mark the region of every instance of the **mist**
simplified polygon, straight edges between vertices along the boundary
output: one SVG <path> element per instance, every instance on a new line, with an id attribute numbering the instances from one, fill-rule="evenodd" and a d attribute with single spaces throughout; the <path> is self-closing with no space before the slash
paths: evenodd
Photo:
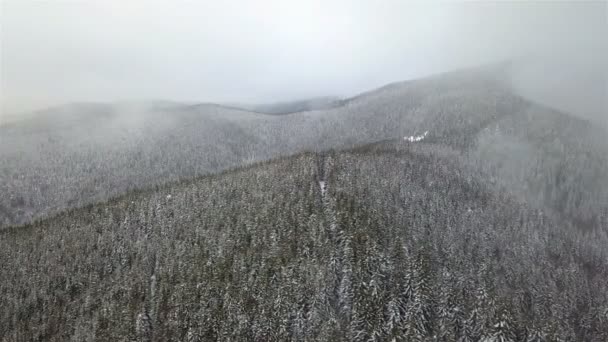
<path id="1" fill-rule="evenodd" d="M 601 123 L 607 123 L 607 6 L 606 2 L 490 3 L 375 1 L 214 1 L 163 3 L 109 1 L 29 2 L 9 1 L 1 2 L 0 28 L 1 43 L 0 86 L 1 111 L 4 118 L 40 108 L 72 102 L 93 101 L 101 102 L 165 100 L 189 102 L 250 103 L 278 102 L 320 96 L 347 97 L 392 82 L 417 78 L 454 69 L 514 60 L 510 80 L 521 94 L 535 101 Z"/>
<path id="2" fill-rule="evenodd" d="M 187 1 L 51 0 L 0 0 L 0 333 L 0 341 L 358 341 L 608 341 L 608 53 L 607 2 L 338 0 L 213 0 Z"/>

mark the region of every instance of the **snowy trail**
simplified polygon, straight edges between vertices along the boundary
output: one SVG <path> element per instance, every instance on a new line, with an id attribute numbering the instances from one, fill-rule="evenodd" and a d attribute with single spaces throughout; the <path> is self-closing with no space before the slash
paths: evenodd
<path id="1" fill-rule="evenodd" d="M 322 180 L 320 182 L 319 180 L 319 185 L 321 193 L 322 199 L 324 199 L 326 194 L 327 188 L 326 181 Z"/>
<path id="2" fill-rule="evenodd" d="M 318 183 L 320 191 L 321 197 L 322 202 L 325 202 L 328 188 L 327 171 L 328 167 L 327 158 L 325 154 L 320 154 L 317 161 L 318 173 Z"/>
<path id="3" fill-rule="evenodd" d="M 330 185 L 328 179 L 328 175 L 330 166 L 327 158 L 323 153 L 319 158 L 318 162 L 319 174 L 319 180 L 318 182 L 321 196 L 320 200 L 323 207 L 323 211 L 328 219 L 329 223 L 329 230 L 333 233 L 335 233 L 337 229 L 336 218 L 337 216 L 333 207 L 328 190 Z"/>

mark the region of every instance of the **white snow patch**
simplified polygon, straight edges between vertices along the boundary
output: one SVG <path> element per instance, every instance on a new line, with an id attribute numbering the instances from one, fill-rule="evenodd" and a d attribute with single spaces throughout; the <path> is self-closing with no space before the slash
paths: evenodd
<path id="1" fill-rule="evenodd" d="M 404 140 L 410 142 L 418 142 L 423 140 L 427 136 L 429 132 L 427 131 L 425 131 L 424 134 L 415 136 L 404 137 Z"/>
<path id="2" fill-rule="evenodd" d="M 319 185 L 321 192 L 322 196 L 325 196 L 327 188 L 326 183 L 325 181 L 319 181 Z"/>

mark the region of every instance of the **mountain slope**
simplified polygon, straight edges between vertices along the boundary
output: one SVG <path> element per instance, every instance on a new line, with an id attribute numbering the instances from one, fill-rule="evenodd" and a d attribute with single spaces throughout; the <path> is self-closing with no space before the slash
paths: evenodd
<path id="1" fill-rule="evenodd" d="M 233 104 L 229 106 L 243 109 L 248 111 L 276 115 L 282 115 L 315 110 L 323 110 L 341 106 L 342 100 L 336 97 L 317 97 L 315 98 L 311 98 L 293 101 L 262 104 Z"/>
<path id="2" fill-rule="evenodd" d="M 437 339 L 443 341 L 491 339 L 605 341 L 608 336 L 605 321 L 608 308 L 606 229 L 585 233 L 573 229 L 550 213 L 542 213 L 493 186 L 491 180 L 470 167 L 459 155 L 437 144 L 396 141 L 371 145 L 344 152 L 309 153 L 124 196 L 111 201 L 72 210 L 45 221 L 0 232 L 0 296 L 0 340 L 132 340 L 153 341 L 176 340 L 311 340 L 344 341 Z"/>
<path id="3" fill-rule="evenodd" d="M 303 151 L 350 147 L 429 132 L 426 139 L 452 148 L 470 159 L 475 167 L 491 169 L 497 181 L 522 198 L 527 198 L 538 207 L 558 211 L 568 218 L 579 221 L 582 227 L 597 227 L 598 219 L 608 207 L 608 188 L 597 185 L 608 184 L 608 173 L 602 171 L 608 163 L 608 145 L 602 141 L 605 133 L 586 122 L 529 102 L 513 93 L 503 82 L 500 72 L 488 68 L 443 74 L 424 79 L 394 84 L 344 101 L 336 108 L 276 116 L 253 113 L 211 104 L 183 105 L 118 106 L 91 104 L 56 109 L 35 120 L 0 127 L 0 193 L 9 194 L 0 198 L 0 226 L 22 224 L 72 208 L 107 199 L 133 189 L 152 186 Z M 517 153 L 501 158 L 503 146 L 507 146 Z M 532 161 L 522 165 L 521 160 Z"/>

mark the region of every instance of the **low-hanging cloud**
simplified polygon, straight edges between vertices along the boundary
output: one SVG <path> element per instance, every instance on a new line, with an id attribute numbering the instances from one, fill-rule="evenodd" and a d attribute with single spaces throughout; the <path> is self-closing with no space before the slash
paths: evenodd
<path id="1" fill-rule="evenodd" d="M 185 101 L 244 102 L 271 102 L 325 95 L 347 96 L 388 83 L 458 68 L 509 60 L 522 62 L 511 76 L 516 88 L 533 99 L 602 122 L 608 122 L 606 113 L 607 7 L 606 2 L 585 2 L 425 3 L 398 1 L 299 0 L 166 2 L 80 1 L 21 2 L 8 0 L 1 3 L 0 22 L 0 89 L 2 113 L 14 113 L 72 101 L 112 101 L 154 99 Z"/>

